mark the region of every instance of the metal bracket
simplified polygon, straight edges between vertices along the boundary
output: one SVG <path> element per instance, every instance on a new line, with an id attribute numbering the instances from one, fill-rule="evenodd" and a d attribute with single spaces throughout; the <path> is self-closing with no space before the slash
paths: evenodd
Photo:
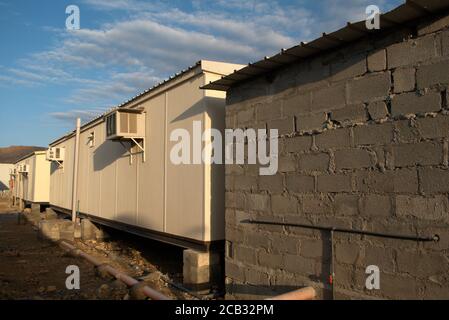
<path id="1" fill-rule="evenodd" d="M 140 150 L 140 152 L 134 153 L 131 152 L 132 145 L 130 149 L 127 148 L 121 140 L 120 142 L 124 148 L 128 151 L 130 158 L 130 164 L 133 164 L 133 155 L 137 154 L 142 153 L 143 158 L 143 162 L 147 161 L 146 160 L 145 143 L 145 138 L 139 138 L 139 140 L 142 140 L 142 145 L 134 138 L 130 138 L 130 139 Z"/>

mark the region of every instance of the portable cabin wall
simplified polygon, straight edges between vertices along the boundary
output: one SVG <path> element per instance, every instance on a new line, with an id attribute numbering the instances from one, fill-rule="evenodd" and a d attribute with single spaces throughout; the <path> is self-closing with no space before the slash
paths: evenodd
<path id="1" fill-rule="evenodd" d="M 0 163 L 0 191 L 5 191 L 10 189 L 10 184 L 9 186 L 10 178 L 10 172 L 14 167 L 14 165 L 12 164 L 4 163 Z"/>
<path id="2" fill-rule="evenodd" d="M 80 138 L 78 189 L 79 212 L 95 217 L 174 236 L 204 243 L 224 239 L 224 165 L 187 164 L 175 165 L 170 160 L 170 150 L 177 142 L 170 142 L 170 134 L 174 129 L 181 128 L 186 129 L 193 138 L 193 121 L 201 121 L 203 129 L 212 126 L 224 129 L 224 94 L 198 89 L 208 81 L 216 80 L 224 70 L 217 68 L 217 73 L 204 71 L 202 67 L 215 67 L 203 63 L 163 86 L 145 95 L 125 107 L 130 108 L 138 107 L 144 109 L 146 125 L 145 147 L 147 160 L 143 162 L 142 154 L 133 155 L 131 163 L 128 151 L 132 144 L 126 141 L 119 142 L 106 140 L 106 131 L 104 119 L 100 119 L 82 128 Z M 52 164 L 51 177 L 51 205 L 57 208 L 68 210 L 72 207 L 73 160 L 75 137 L 71 135 L 52 144 L 53 147 L 66 147 L 66 158 L 61 169 L 56 162 Z M 241 66 L 227 65 L 227 73 Z M 89 145 L 89 137 L 94 134 L 94 145 Z M 132 152 L 139 152 L 138 147 L 133 147 Z M 222 66 L 226 68 L 226 64 L 217 64 Z"/>
<path id="3" fill-rule="evenodd" d="M 24 165 L 25 164 L 29 166 L 29 172 L 25 174 L 21 173 L 16 173 L 16 197 L 27 202 L 34 203 L 49 203 L 50 185 L 50 162 L 46 160 L 46 156 L 45 152 L 37 152 L 16 162 L 16 166 Z"/>

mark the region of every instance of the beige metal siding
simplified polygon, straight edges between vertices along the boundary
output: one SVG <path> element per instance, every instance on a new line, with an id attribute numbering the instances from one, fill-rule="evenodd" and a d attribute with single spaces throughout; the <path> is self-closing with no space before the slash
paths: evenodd
<path id="1" fill-rule="evenodd" d="M 15 165 L 21 165 L 25 164 L 29 166 L 29 170 L 28 174 L 23 174 L 21 173 L 16 175 L 16 197 L 17 197 L 28 202 L 37 203 L 48 203 L 50 200 L 50 162 L 46 160 L 45 152 L 36 152 L 27 157 L 18 161 Z"/>
<path id="2" fill-rule="evenodd" d="M 6 164 L 0 163 L 0 191 L 9 190 L 10 172 L 14 167 L 14 165 L 12 164 Z"/>
<path id="3" fill-rule="evenodd" d="M 80 212 L 95 216 L 181 237 L 202 241 L 220 240 L 224 238 L 224 166 L 217 166 L 212 169 L 203 164 L 173 165 L 169 159 L 171 147 L 176 143 L 169 141 L 171 131 L 177 128 L 187 129 L 192 135 L 192 121 L 197 120 L 208 126 L 216 124 L 220 129 L 224 128 L 224 96 L 210 90 L 211 96 L 205 96 L 206 91 L 198 89 L 206 83 L 206 73 L 199 66 L 175 80 L 163 90 L 159 89 L 145 98 L 138 99 L 132 107 L 144 108 L 146 127 L 145 143 L 146 153 L 146 163 L 141 154 L 134 155 L 131 162 L 128 150 L 132 144 L 127 141 L 107 141 L 105 122 L 101 119 L 83 128 L 80 137 L 80 153 L 78 193 Z M 71 189 L 73 170 L 73 162 L 74 136 L 56 142 L 51 146 L 66 147 L 66 158 L 63 169 L 55 169 L 52 164 L 51 187 L 51 204 L 69 210 L 71 206 Z M 92 148 L 88 143 L 88 138 L 93 132 L 95 136 L 95 144 Z M 139 148 L 133 147 L 132 152 L 139 152 Z M 213 75 L 214 80 L 218 75 Z"/>

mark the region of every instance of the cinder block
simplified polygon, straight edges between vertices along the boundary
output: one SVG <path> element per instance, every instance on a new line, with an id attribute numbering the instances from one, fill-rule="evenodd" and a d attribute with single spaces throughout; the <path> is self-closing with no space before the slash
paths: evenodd
<path id="1" fill-rule="evenodd" d="M 365 54 L 353 54 L 346 59 L 332 63 L 331 63 L 330 67 L 331 73 L 331 81 L 337 81 L 345 79 L 351 78 L 362 75 L 367 72 L 367 67 L 366 58 Z"/>
<path id="2" fill-rule="evenodd" d="M 309 240 L 303 240 L 301 243 L 300 251 L 300 255 L 307 258 L 320 258 L 324 256 L 325 256 L 324 251 L 325 250 L 326 250 L 327 243 L 323 244 L 323 241 L 327 241 L 319 239 L 315 240 L 311 239 Z"/>
<path id="3" fill-rule="evenodd" d="M 449 170 L 445 169 L 433 168 L 423 168 L 419 170 L 420 186 L 423 192 L 427 194 L 441 193 L 445 193 L 449 192 Z"/>
<path id="4" fill-rule="evenodd" d="M 244 268 L 236 264 L 233 260 L 229 259 L 226 259 L 225 264 L 225 269 L 226 277 L 229 278 L 242 282 L 246 281 L 245 280 L 244 272 Z"/>
<path id="5" fill-rule="evenodd" d="M 60 236 L 60 238 L 63 239 L 71 241 L 75 240 L 74 239 L 74 224 L 72 221 L 64 220 L 62 221 L 61 221 L 59 225 L 60 231 L 59 230 Z"/>
<path id="6" fill-rule="evenodd" d="M 373 102 L 369 103 L 368 108 L 367 106 L 369 115 L 372 120 L 381 120 L 387 118 L 388 114 L 387 104 L 383 101 L 375 101 L 377 102 Z"/>
<path id="7" fill-rule="evenodd" d="M 360 211 L 363 216 L 372 217 L 387 217 L 391 216 L 392 212 L 391 202 L 390 197 L 386 195 L 369 194 L 361 199 L 360 205 Z"/>
<path id="8" fill-rule="evenodd" d="M 392 147 L 394 162 L 395 167 L 404 167 L 420 165 L 435 165 L 442 164 L 443 160 L 443 147 L 441 143 L 431 142 L 424 142 L 420 143 L 408 144 L 403 144 L 395 145 Z"/>
<path id="9" fill-rule="evenodd" d="M 273 129 L 277 129 L 278 131 L 278 135 L 282 135 L 289 134 L 293 133 L 295 130 L 295 121 L 294 117 L 288 117 L 284 119 L 279 119 L 270 121 L 267 123 L 268 129 L 268 130 Z"/>
<path id="10" fill-rule="evenodd" d="M 356 264 L 356 263 L 359 258 L 361 251 L 361 247 L 355 244 L 343 243 L 339 243 L 335 245 L 335 259 L 340 262 L 348 264 Z"/>
<path id="11" fill-rule="evenodd" d="M 242 110 L 237 113 L 237 124 L 240 128 L 243 125 L 247 124 L 254 121 L 255 117 L 255 108 L 251 107 L 248 107 Z"/>
<path id="12" fill-rule="evenodd" d="M 211 284 L 216 284 L 221 276 L 221 264 L 220 260 L 222 259 L 219 253 L 215 252 L 202 252 L 189 249 L 183 251 L 183 283 L 188 286 L 192 286 L 198 289 L 200 285 Z"/>
<path id="13" fill-rule="evenodd" d="M 53 241 L 57 241 L 60 240 L 60 236 L 59 221 L 57 220 L 51 220 L 47 221 L 40 221 L 39 224 L 39 236 L 41 239 L 45 239 Z"/>
<path id="14" fill-rule="evenodd" d="M 413 68 L 409 67 L 407 68 L 400 68 L 396 69 L 393 73 L 394 91 L 396 93 L 411 91 L 415 90 L 416 83 L 415 78 L 415 74 L 416 70 Z"/>
<path id="15" fill-rule="evenodd" d="M 298 132 L 308 132 L 316 130 L 319 131 L 323 129 L 324 125 L 327 121 L 327 115 L 324 113 L 314 113 L 316 114 L 303 115 L 297 116 L 296 121 L 296 127 Z"/>
<path id="16" fill-rule="evenodd" d="M 439 276 L 444 276 L 447 274 L 447 270 L 449 270 L 449 262 L 447 258 L 442 253 L 438 254 L 431 253 L 415 252 L 409 252 L 402 250 L 398 250 L 397 255 L 397 263 L 399 272 L 404 273 L 413 274 L 411 275 L 420 277 Z"/>
<path id="17" fill-rule="evenodd" d="M 394 44 L 387 48 L 387 54 L 388 68 L 390 69 L 399 67 L 404 66 L 413 65 L 418 62 L 421 62 L 429 60 L 438 56 L 436 41 L 436 37 L 433 35 L 428 35 L 417 39 L 413 39 Z"/>
<path id="18" fill-rule="evenodd" d="M 244 190 L 248 191 L 253 189 L 257 189 L 257 178 L 254 176 L 250 176 L 243 175 L 239 176 L 235 176 L 234 181 L 236 191 L 237 190 Z"/>
<path id="19" fill-rule="evenodd" d="M 312 145 L 312 137 L 310 136 L 298 136 L 296 137 L 290 137 L 285 139 L 285 143 L 284 148 L 285 148 L 285 152 L 290 153 L 295 153 L 310 150 Z"/>
<path id="20" fill-rule="evenodd" d="M 281 112 L 280 101 L 276 104 L 268 102 L 268 103 L 259 104 L 256 108 L 257 118 L 258 121 L 265 121 L 277 119 L 281 118 Z"/>
<path id="21" fill-rule="evenodd" d="M 238 244 L 234 244 L 234 256 L 236 260 L 242 263 L 248 264 L 251 265 L 255 265 L 257 264 L 256 255 L 256 251 L 252 248 L 244 246 Z"/>
<path id="22" fill-rule="evenodd" d="M 334 152 L 335 158 L 336 170 L 347 169 L 354 169 L 367 168 L 375 166 L 375 161 L 373 157 L 367 150 L 363 149 L 345 149 L 341 150 L 338 150 Z"/>
<path id="23" fill-rule="evenodd" d="M 387 66 L 386 57 L 386 49 L 382 49 L 375 52 L 370 53 L 367 58 L 368 71 L 372 72 L 385 70 Z"/>
<path id="24" fill-rule="evenodd" d="M 286 253 L 293 254 L 298 254 L 299 252 L 299 248 L 300 242 L 301 240 L 291 235 L 278 234 L 274 234 L 270 237 L 272 237 L 271 244 L 271 248 L 273 253 L 282 254 Z"/>
<path id="25" fill-rule="evenodd" d="M 420 219 L 429 220 L 441 220 L 447 218 L 448 206 L 448 198 L 445 196 L 436 196 L 429 198 L 424 197 L 420 196 L 415 196 L 398 195 L 396 198 L 396 214 L 401 217 L 407 218 L 408 217 L 415 217 Z"/>
<path id="26" fill-rule="evenodd" d="M 306 114 L 310 113 L 311 109 L 311 95 L 310 91 L 305 93 L 297 93 L 293 95 L 290 95 L 284 99 L 283 104 L 283 116 L 294 116 Z"/>
<path id="27" fill-rule="evenodd" d="M 397 135 L 397 138 L 398 142 L 405 143 L 418 142 L 421 140 L 421 136 L 419 128 L 415 125 L 415 121 L 412 122 L 412 121 L 408 119 L 406 120 L 400 120 L 395 122 L 395 127 Z"/>
<path id="28" fill-rule="evenodd" d="M 346 128 L 341 128 L 337 129 L 333 129 L 327 130 L 319 134 L 315 135 L 315 143 L 318 149 L 322 149 L 337 148 L 342 148 L 351 146 L 351 134 L 350 129 Z"/>
<path id="29" fill-rule="evenodd" d="M 382 297 L 388 297 L 392 299 L 416 299 L 419 295 L 419 289 L 421 286 L 418 281 L 411 281 L 409 276 L 404 276 L 396 274 L 391 274 L 385 273 L 381 269 L 380 280 L 380 287 L 382 291 Z M 364 277 L 366 280 L 366 275 Z"/>
<path id="30" fill-rule="evenodd" d="M 321 111 L 328 111 L 338 109 L 344 107 L 346 100 L 345 88 L 345 84 L 337 84 L 332 86 L 323 88 L 312 92 L 312 110 Z"/>
<path id="31" fill-rule="evenodd" d="M 303 193 L 313 192 L 314 190 L 314 177 L 312 176 L 293 174 L 295 175 L 287 175 L 286 178 L 286 184 L 287 190 L 290 192 Z"/>
<path id="32" fill-rule="evenodd" d="M 395 261 L 394 254 L 393 250 L 387 247 L 378 247 L 371 245 L 367 243 L 364 243 L 364 253 L 363 257 L 362 262 L 364 266 L 375 265 L 379 267 L 382 272 L 387 272 L 391 273 L 395 271 Z M 382 283 L 381 286 L 382 289 Z"/>
<path id="33" fill-rule="evenodd" d="M 361 126 L 353 128 L 354 136 L 354 141 L 355 145 L 381 145 L 393 142 L 393 125 L 389 123 L 384 124 L 376 124 L 364 126 Z"/>
<path id="34" fill-rule="evenodd" d="M 413 92 L 411 93 L 406 93 L 394 96 L 392 100 L 391 111 L 393 116 L 405 115 L 412 114 L 422 114 L 432 112 L 436 112 L 441 110 L 441 97 L 439 93 L 434 92 L 430 92 L 426 94 L 422 95 L 418 95 Z"/>
<path id="35" fill-rule="evenodd" d="M 268 249 L 271 245 L 271 239 L 272 235 L 268 233 L 256 232 L 255 232 L 247 230 L 244 233 L 244 243 L 250 247 Z"/>
<path id="36" fill-rule="evenodd" d="M 315 273 L 315 262 L 313 259 L 309 259 L 301 256 L 295 255 L 286 254 L 285 257 L 285 262 L 284 269 L 289 272 L 295 274 L 314 275 Z"/>
<path id="37" fill-rule="evenodd" d="M 268 253 L 264 251 L 260 251 L 258 255 L 258 261 L 260 266 L 266 267 L 277 270 L 282 269 L 283 265 L 283 256 L 278 254 L 274 254 Z"/>
<path id="38" fill-rule="evenodd" d="M 329 197 L 317 195 L 306 195 L 301 198 L 302 209 L 303 213 L 307 214 L 318 215 L 332 215 L 334 211 L 334 204 Z"/>
<path id="39" fill-rule="evenodd" d="M 278 166 L 278 172 L 285 173 L 291 172 L 295 172 L 296 170 L 296 164 L 297 160 L 293 157 L 295 156 L 287 155 L 289 156 L 280 156 Z"/>
<path id="40" fill-rule="evenodd" d="M 88 219 L 82 219 L 81 222 L 81 238 L 84 240 L 95 240 L 96 238 L 96 231 L 98 228 Z"/>
<path id="41" fill-rule="evenodd" d="M 368 119 L 364 104 L 356 104 L 354 105 L 350 105 L 338 110 L 333 111 L 331 114 L 331 119 L 345 126 L 358 123 L 365 123 Z"/>
<path id="42" fill-rule="evenodd" d="M 337 217 L 348 216 L 358 216 L 359 212 L 358 207 L 359 197 L 358 195 L 346 194 L 338 194 L 336 195 L 335 196 L 334 202 L 335 210 L 335 214 Z"/>
<path id="43" fill-rule="evenodd" d="M 31 212 L 33 212 L 40 213 L 41 207 L 41 205 L 39 204 L 32 203 L 31 206 Z"/>
<path id="44" fill-rule="evenodd" d="M 275 174 L 277 175 L 265 176 L 259 176 L 259 190 L 267 191 L 271 193 L 282 193 L 284 189 L 284 186 L 283 175 L 279 174 Z"/>
<path id="45" fill-rule="evenodd" d="M 249 194 L 245 197 L 247 197 L 247 206 L 249 210 L 260 211 L 266 212 L 269 211 L 270 205 L 270 198 L 268 195 L 258 194 Z"/>
<path id="46" fill-rule="evenodd" d="M 445 85 L 449 84 L 449 60 L 445 60 L 440 62 L 419 66 L 417 72 L 417 87 L 420 89 L 429 88 L 435 85 Z"/>
<path id="47" fill-rule="evenodd" d="M 370 192 L 375 193 L 418 193 L 418 179 L 416 170 L 412 168 L 410 169 L 401 169 L 392 171 L 388 171 L 384 173 L 380 172 L 357 172 L 355 176 L 356 188 L 357 191 L 368 193 Z"/>
<path id="48" fill-rule="evenodd" d="M 382 72 L 384 73 L 366 75 L 361 78 L 352 80 L 348 82 L 348 104 L 354 104 L 373 101 L 372 100 L 381 98 L 382 100 L 386 98 L 389 94 L 390 89 L 391 85 L 391 81 L 390 72 Z"/>
<path id="49" fill-rule="evenodd" d="M 330 159 L 329 154 L 325 153 L 314 153 L 310 154 L 304 154 L 299 156 L 299 167 L 301 171 L 313 171 L 326 172 L 329 168 L 329 163 Z"/>
<path id="50" fill-rule="evenodd" d="M 351 179 L 351 175 L 345 175 L 340 174 L 336 175 L 321 175 L 317 177 L 317 192 L 348 192 L 352 190 Z"/>
<path id="51" fill-rule="evenodd" d="M 419 131 L 422 137 L 426 139 L 431 139 L 445 137 L 449 137 L 449 115 L 439 115 L 436 117 L 431 117 L 421 118 L 416 120 Z"/>
<path id="52" fill-rule="evenodd" d="M 295 198 L 291 197 L 287 197 L 279 195 L 274 195 L 272 196 L 271 197 L 271 201 L 272 211 L 274 215 L 279 214 L 277 215 L 286 214 L 296 214 L 298 211 L 298 200 Z"/>

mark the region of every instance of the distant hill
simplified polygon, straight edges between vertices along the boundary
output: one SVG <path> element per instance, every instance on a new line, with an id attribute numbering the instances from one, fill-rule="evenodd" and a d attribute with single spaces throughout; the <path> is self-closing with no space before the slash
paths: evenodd
<path id="1" fill-rule="evenodd" d="M 0 148 L 0 163 L 15 163 L 18 159 L 35 151 L 42 151 L 48 149 L 44 147 L 28 146 L 9 146 L 11 147 Z"/>

